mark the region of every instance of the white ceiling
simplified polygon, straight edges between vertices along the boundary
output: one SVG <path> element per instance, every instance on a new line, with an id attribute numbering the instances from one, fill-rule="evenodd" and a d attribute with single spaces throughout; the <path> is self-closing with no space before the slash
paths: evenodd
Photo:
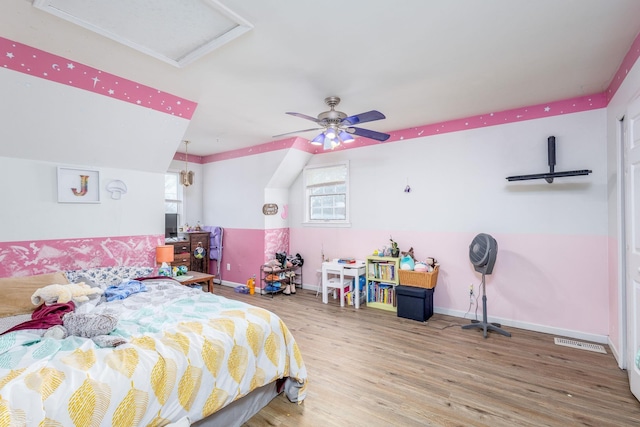
<path id="1" fill-rule="evenodd" d="M 148 0 L 60 0 L 33 0 L 33 6 L 93 31 L 178 67 L 183 67 L 204 55 L 250 30 L 251 25 L 215 0 L 168 1 Z"/>
<path id="2" fill-rule="evenodd" d="M 640 29 L 640 0 L 404 0 L 392 1 L 370 0 L 218 0 L 251 24 L 253 29 L 181 69 L 34 7 L 31 0 L 10 0 L 0 3 L 0 35 L 199 103 L 183 139 L 190 139 L 189 154 L 206 155 L 273 141 L 272 135 L 314 127 L 314 123 L 284 114 L 290 110 L 312 116 L 328 109 L 322 100 L 334 94 L 342 99 L 338 109 L 350 115 L 376 109 L 388 117 L 361 127 L 387 132 L 464 117 L 604 92 Z M 141 25 L 141 16 L 132 17 L 129 24 L 134 27 Z M 311 140 L 315 134 L 311 132 L 298 135 Z M 191 0 L 180 0 L 187 6 Z"/>

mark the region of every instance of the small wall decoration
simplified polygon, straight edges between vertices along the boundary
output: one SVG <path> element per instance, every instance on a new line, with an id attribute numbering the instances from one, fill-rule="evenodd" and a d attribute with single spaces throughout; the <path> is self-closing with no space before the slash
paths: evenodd
<path id="1" fill-rule="evenodd" d="M 278 205 L 273 203 L 268 203 L 263 205 L 262 211 L 264 215 L 273 215 L 277 214 L 278 210 Z"/>
<path id="2" fill-rule="evenodd" d="M 128 189 L 125 183 L 121 180 L 113 180 L 106 185 L 106 190 L 111 193 L 111 198 L 115 200 L 119 200 L 123 194 L 126 194 Z"/>
<path id="3" fill-rule="evenodd" d="M 57 174 L 58 203 L 100 203 L 100 194 L 99 171 L 58 167 Z"/>

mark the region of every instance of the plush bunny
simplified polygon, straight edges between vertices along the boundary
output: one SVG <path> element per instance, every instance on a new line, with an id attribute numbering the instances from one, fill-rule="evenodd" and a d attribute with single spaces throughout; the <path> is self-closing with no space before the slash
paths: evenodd
<path id="1" fill-rule="evenodd" d="M 89 300 L 89 295 L 100 294 L 104 292 L 99 288 L 91 287 L 83 282 L 78 283 L 67 284 L 63 285 L 57 284 L 48 285 L 35 291 L 31 298 L 32 303 L 35 305 L 39 305 L 43 303 L 49 305 L 57 303 L 65 303 L 72 300 L 77 303 L 81 302 L 85 302 Z"/>

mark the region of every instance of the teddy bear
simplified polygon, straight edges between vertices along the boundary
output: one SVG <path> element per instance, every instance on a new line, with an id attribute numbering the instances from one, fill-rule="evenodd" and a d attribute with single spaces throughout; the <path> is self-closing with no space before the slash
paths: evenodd
<path id="1" fill-rule="evenodd" d="M 35 305 L 39 305 L 43 303 L 49 305 L 57 303 L 65 303 L 73 300 L 76 303 L 84 302 L 88 301 L 90 295 L 99 295 L 103 293 L 102 289 L 96 287 L 92 287 L 82 282 L 62 285 L 60 284 L 53 284 L 37 289 L 31 297 L 31 302 Z"/>

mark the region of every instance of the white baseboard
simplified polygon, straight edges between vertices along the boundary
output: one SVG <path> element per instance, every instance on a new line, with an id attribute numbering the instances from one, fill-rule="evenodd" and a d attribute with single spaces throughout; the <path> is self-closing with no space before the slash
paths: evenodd
<path id="1" fill-rule="evenodd" d="M 237 283 L 228 281 L 221 280 L 223 281 L 220 281 L 220 284 L 224 286 L 236 288 L 235 287 L 242 285 L 241 283 Z"/>
<path id="2" fill-rule="evenodd" d="M 608 336 L 604 335 L 592 334 L 572 330 L 553 327 L 526 322 L 522 322 L 490 316 L 489 317 L 489 322 L 497 322 L 504 326 L 508 326 L 528 330 L 545 333 L 558 336 L 579 339 L 585 341 L 593 342 L 603 344 L 608 344 Z M 466 313 L 461 311 L 434 307 L 434 313 L 449 315 L 463 318 Z"/>
<path id="3" fill-rule="evenodd" d="M 508 326 L 517 328 L 527 330 L 545 333 L 562 337 L 572 338 L 596 343 L 609 345 L 617 360 L 619 361 L 619 356 L 611 344 L 607 335 L 592 334 L 566 329 L 553 327 L 526 322 L 513 321 L 513 320 L 489 316 L 489 321 L 499 323 L 504 326 Z M 434 307 L 434 313 L 448 315 L 461 318 L 462 322 L 465 314 L 463 311 Z M 302 289 L 318 292 L 321 286 L 314 284 L 303 284 Z M 238 283 L 222 281 L 222 285 L 226 286 L 235 287 L 242 284 Z"/>
<path id="4" fill-rule="evenodd" d="M 609 338 L 607 342 L 611 351 L 615 358 L 619 368 L 623 370 L 627 368 L 626 363 L 623 356 L 622 358 L 621 358 L 617 347 L 613 345 L 613 344 Z"/>

